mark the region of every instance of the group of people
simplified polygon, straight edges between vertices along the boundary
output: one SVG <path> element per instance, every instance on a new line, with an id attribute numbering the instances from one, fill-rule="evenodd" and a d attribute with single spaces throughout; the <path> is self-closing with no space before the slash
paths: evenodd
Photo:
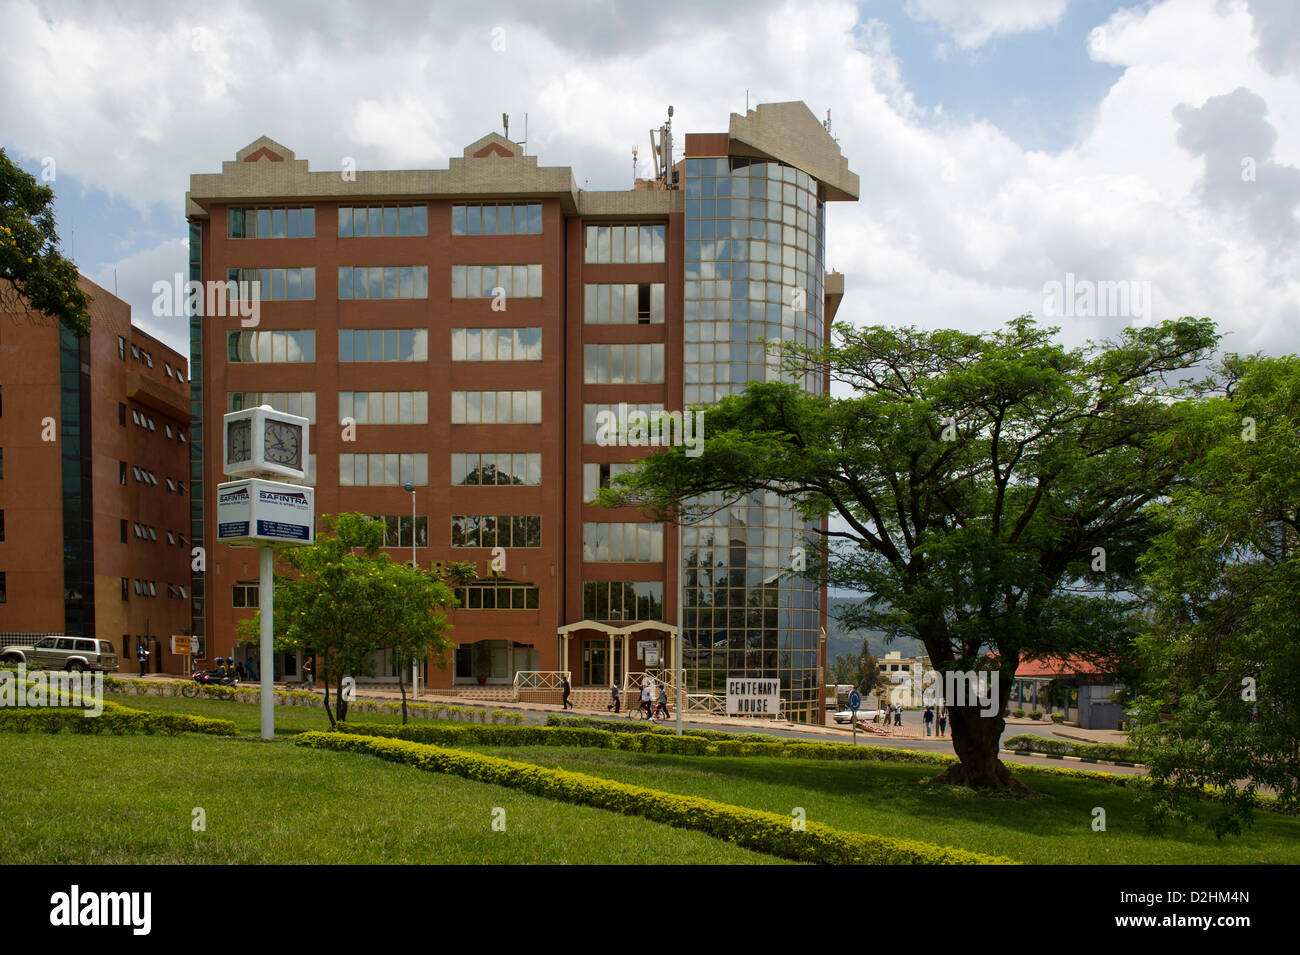
<path id="1" fill-rule="evenodd" d="M 922 715 L 926 736 L 936 735 L 941 737 L 945 735 L 948 723 L 948 714 L 945 707 L 928 706 Z M 891 703 L 877 713 L 873 719 L 873 723 L 879 723 L 885 727 L 902 727 L 902 709 Z"/>
<path id="2" fill-rule="evenodd" d="M 653 694 L 648 682 L 643 682 L 640 697 L 639 718 L 653 721 L 659 718 L 672 719 L 668 704 L 668 693 L 666 685 L 661 681 L 656 681 L 657 687 Z M 611 702 L 606 709 L 616 714 L 621 712 L 621 690 L 616 682 L 611 684 Z M 567 678 L 565 682 L 564 698 L 565 708 L 569 708 Z"/>
<path id="3" fill-rule="evenodd" d="M 929 706 L 924 712 L 923 717 L 926 732 L 926 736 L 930 736 L 932 728 L 937 729 L 937 736 L 941 737 L 945 735 L 948 719 L 946 708 Z"/>

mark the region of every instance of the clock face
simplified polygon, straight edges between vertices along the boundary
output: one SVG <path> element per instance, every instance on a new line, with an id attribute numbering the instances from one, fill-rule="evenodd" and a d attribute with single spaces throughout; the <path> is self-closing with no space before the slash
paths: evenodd
<path id="1" fill-rule="evenodd" d="M 238 463 L 250 460 L 251 454 L 251 422 L 247 419 L 241 419 L 228 424 L 227 437 L 227 445 L 228 463 Z"/>
<path id="2" fill-rule="evenodd" d="M 292 467 L 299 467 L 301 456 L 301 430 L 300 426 L 277 421 L 267 421 L 264 434 L 264 457 L 267 462 Z"/>

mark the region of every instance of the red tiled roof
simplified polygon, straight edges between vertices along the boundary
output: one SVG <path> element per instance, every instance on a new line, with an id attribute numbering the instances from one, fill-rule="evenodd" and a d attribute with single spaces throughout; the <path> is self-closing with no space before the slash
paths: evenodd
<path id="1" fill-rule="evenodd" d="M 1078 657 L 1046 658 L 1036 660 L 1024 660 L 1016 671 L 1016 677 L 1031 677 L 1084 674 L 1104 674 L 1110 672 L 1105 668 Z"/>

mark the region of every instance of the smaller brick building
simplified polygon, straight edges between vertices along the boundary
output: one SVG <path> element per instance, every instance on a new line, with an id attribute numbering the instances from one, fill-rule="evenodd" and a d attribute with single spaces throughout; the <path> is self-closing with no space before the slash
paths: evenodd
<path id="1" fill-rule="evenodd" d="M 169 638 L 190 628 L 189 402 L 186 358 L 131 324 L 130 306 L 82 276 L 79 284 L 91 297 L 91 336 L 80 340 L 49 316 L 31 312 L 8 285 L 0 286 L 0 643 L 15 643 L 43 633 L 82 634 L 112 641 L 125 671 L 134 670 L 138 644 L 150 647 L 150 670 L 178 672 L 183 661 L 170 655 Z"/>

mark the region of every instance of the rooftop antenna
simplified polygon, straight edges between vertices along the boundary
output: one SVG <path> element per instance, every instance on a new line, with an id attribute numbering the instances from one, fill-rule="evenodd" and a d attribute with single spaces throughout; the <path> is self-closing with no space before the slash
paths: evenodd
<path id="1" fill-rule="evenodd" d="M 831 111 L 828 107 L 827 112 L 826 119 L 823 124 L 828 134 L 831 133 L 832 124 L 831 121 Z"/>
<path id="2" fill-rule="evenodd" d="M 502 112 L 502 119 L 504 130 L 504 136 L 508 141 L 509 135 L 509 120 L 508 113 Z"/>
<path id="3" fill-rule="evenodd" d="M 522 155 L 526 155 L 526 148 L 528 140 L 528 114 L 526 111 L 525 116 L 525 139 L 519 144 L 522 148 Z"/>
<path id="4" fill-rule="evenodd" d="M 637 169 L 638 161 L 637 163 L 638 151 L 637 146 L 634 144 L 632 148 L 632 160 L 633 182 L 634 189 L 637 179 Z"/>
<path id="5" fill-rule="evenodd" d="M 666 123 L 659 128 L 657 140 L 655 130 L 650 130 L 650 138 L 654 157 L 656 178 L 664 184 L 665 188 L 671 189 L 675 187 L 672 182 L 672 137 L 671 124 L 674 111 L 673 106 L 669 105 L 667 110 L 668 116 Z"/>

